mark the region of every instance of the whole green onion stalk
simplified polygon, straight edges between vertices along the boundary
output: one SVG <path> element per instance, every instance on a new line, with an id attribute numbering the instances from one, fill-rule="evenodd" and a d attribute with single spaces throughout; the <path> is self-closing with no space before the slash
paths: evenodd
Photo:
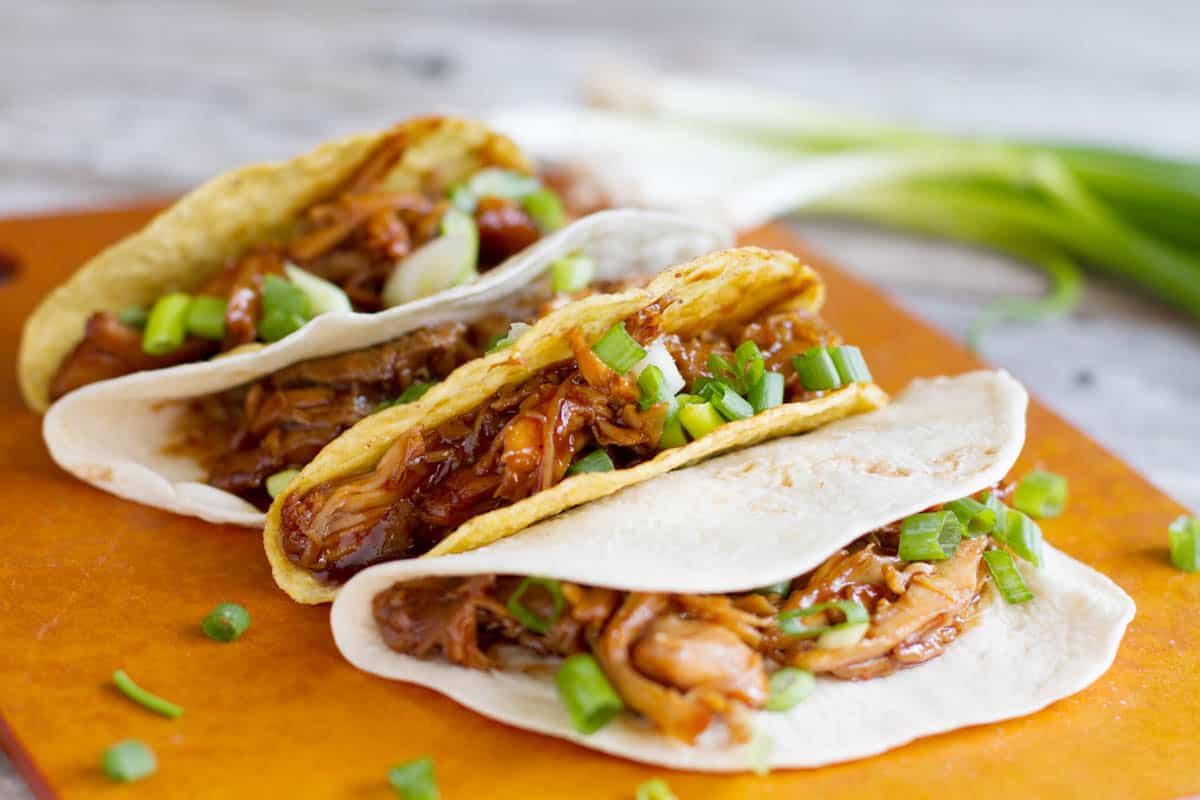
<path id="1" fill-rule="evenodd" d="M 1024 260 L 1044 270 L 1050 281 L 1049 293 L 1038 299 L 1004 299 L 987 308 L 974 324 L 969 339 L 974 347 L 988 328 L 1000 320 L 1040 320 L 1068 313 L 1079 302 L 1083 282 L 1081 267 L 1115 277 L 1196 318 L 1200 318 L 1200 163 L 1145 155 L 1116 149 L 1031 141 L 1010 141 L 936 134 L 833 111 L 772 92 L 710 81 L 639 74 L 635 76 L 606 76 L 591 87 L 594 103 L 727 141 L 796 159 L 789 169 L 735 192 L 722 202 L 730 219 L 756 220 L 789 212 L 849 218 L 988 247 Z"/>

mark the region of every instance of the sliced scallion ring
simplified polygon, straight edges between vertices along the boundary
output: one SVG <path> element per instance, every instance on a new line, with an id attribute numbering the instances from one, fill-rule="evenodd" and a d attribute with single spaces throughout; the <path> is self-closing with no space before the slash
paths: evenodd
<path id="1" fill-rule="evenodd" d="M 139 307 L 130 307 L 120 310 L 117 315 L 119 320 L 124 324 L 128 326 L 141 329 L 145 327 L 149 317 L 149 313 L 145 308 Z"/>
<path id="2" fill-rule="evenodd" d="M 265 482 L 265 487 L 269 496 L 275 498 L 282 494 L 292 482 L 300 474 L 300 470 L 292 468 L 283 470 L 275 473 L 268 477 Z"/>
<path id="3" fill-rule="evenodd" d="M 478 171 L 467 180 L 466 187 L 476 198 L 491 197 L 519 200 L 538 191 L 542 188 L 540 181 L 535 177 L 520 172 L 495 167 L 491 167 Z"/>
<path id="4" fill-rule="evenodd" d="M 348 313 L 353 311 L 351 302 L 345 291 L 335 284 L 288 262 L 283 268 L 288 278 L 308 299 L 308 311 L 311 316 L 336 312 Z"/>
<path id="5" fill-rule="evenodd" d="M 1190 573 L 1200 571 L 1200 519 L 1186 515 L 1182 515 L 1170 524 L 1169 529 L 1170 561 L 1179 570 Z"/>
<path id="6" fill-rule="evenodd" d="M 149 355 L 164 355 L 174 352 L 180 348 L 185 340 L 187 315 L 192 300 L 188 294 L 177 292 L 163 296 L 157 300 L 149 313 L 143 332 L 142 351 Z"/>
<path id="7" fill-rule="evenodd" d="M 385 282 L 381 295 L 384 306 L 390 308 L 447 290 L 451 287 L 471 282 L 478 275 L 477 268 L 479 244 L 478 230 L 472 216 L 455 207 L 450 207 L 444 215 L 440 227 L 441 235 L 421 246 L 399 261 Z"/>
<path id="8" fill-rule="evenodd" d="M 842 384 L 840 376 L 827 348 L 818 346 L 809 349 L 801 355 L 793 358 L 792 363 L 798 375 L 801 384 L 807 391 L 825 391 L 839 388 Z"/>
<path id="9" fill-rule="evenodd" d="M 1034 470 L 1023 477 L 1019 482 L 1012 497 L 1012 506 L 1034 518 L 1047 518 L 1059 516 L 1065 508 L 1068 495 L 1068 484 L 1066 478 L 1060 475 L 1042 470 Z"/>
<path id="10" fill-rule="evenodd" d="M 1014 509 L 1009 509 L 1006 515 L 1006 528 L 1004 540 L 1014 553 L 1035 566 L 1043 566 L 1043 537 L 1039 526 L 1029 516 L 1022 512 Z"/>
<path id="11" fill-rule="evenodd" d="M 707 402 L 687 403 L 680 406 L 679 413 L 679 419 L 683 426 L 693 439 L 699 439 L 711 433 L 724 424 L 725 420 L 712 404 Z"/>
<path id="12" fill-rule="evenodd" d="M 668 413 L 663 425 L 659 440 L 657 445 L 659 449 L 668 449 L 686 444 L 688 440 L 678 413 L 680 406 L 678 398 L 673 398 L 669 401 Z"/>
<path id="13" fill-rule="evenodd" d="M 225 316 L 227 308 L 227 301 L 222 298 L 206 295 L 200 295 L 193 298 L 188 310 L 186 320 L 186 327 L 188 334 L 213 341 L 222 341 L 225 336 Z"/>
<path id="14" fill-rule="evenodd" d="M 899 558 L 905 561 L 923 561 L 944 560 L 953 556 L 962 537 L 962 527 L 957 517 L 951 510 L 917 514 L 904 519 L 901 526 L 898 554 Z"/>
<path id="15" fill-rule="evenodd" d="M 404 800 L 439 800 L 440 795 L 436 779 L 434 763 L 431 757 L 426 756 L 391 767 L 388 772 L 388 780 L 392 788 Z"/>
<path id="16" fill-rule="evenodd" d="M 754 415 L 754 407 L 728 384 L 715 384 L 720 389 L 710 401 L 713 407 L 727 420 L 731 421 L 747 418 Z"/>
<path id="17" fill-rule="evenodd" d="M 597 449 L 581 457 L 571 464 L 566 473 L 568 475 L 596 472 L 605 472 L 614 470 L 615 466 L 608 453 L 603 449 Z"/>
<path id="18" fill-rule="evenodd" d="M 997 588 L 1009 604 L 1017 604 L 1025 602 L 1033 598 L 1032 592 L 1026 586 L 1010 554 L 1003 550 L 988 550 L 982 555 Z"/>
<path id="19" fill-rule="evenodd" d="M 805 638 L 819 636 L 827 632 L 841 630 L 869 622 L 869 615 L 865 607 L 857 601 L 842 600 L 815 604 L 804 608 L 788 610 L 778 613 L 777 620 L 780 631 L 786 635 Z M 829 610 L 839 610 L 844 618 L 843 622 L 830 625 L 809 627 L 803 623 L 802 619 Z"/>
<path id="20" fill-rule="evenodd" d="M 647 355 L 647 351 L 635 340 L 630 336 L 626 330 L 624 322 L 619 322 L 610 328 L 591 348 L 598 358 L 607 366 L 619 374 L 623 375 L 628 372 L 641 360 Z"/>
<path id="21" fill-rule="evenodd" d="M 225 642 L 232 642 L 245 633 L 251 623 L 250 616 L 247 610 L 239 604 L 230 602 L 224 602 L 217 605 L 205 618 L 202 622 L 201 628 L 208 637 L 216 641 Z"/>
<path id="22" fill-rule="evenodd" d="M 807 698 L 815 686 L 815 677 L 812 672 L 784 666 L 769 677 L 769 694 L 767 702 L 764 706 L 765 710 L 773 712 L 788 711 Z"/>
<path id="23" fill-rule="evenodd" d="M 550 264 L 552 291 L 569 293 L 578 291 L 587 287 L 591 281 L 595 270 L 594 261 L 586 255 L 576 254 L 562 257 Z"/>
<path id="24" fill-rule="evenodd" d="M 995 526 L 997 516 L 995 510 L 970 497 L 966 497 L 946 504 L 945 508 L 955 514 L 963 528 L 963 535 L 967 537 L 973 537 L 991 532 Z"/>
<path id="25" fill-rule="evenodd" d="M 644 410 L 660 403 L 669 402 L 673 396 L 668 387 L 662 371 L 658 366 L 652 364 L 643 369 L 637 378 L 637 382 L 640 389 L 639 407 Z"/>
<path id="26" fill-rule="evenodd" d="M 768 409 L 781 405 L 784 399 L 785 381 L 783 374 L 776 372 L 765 372 L 751 388 L 747 398 L 756 414 Z"/>
<path id="27" fill-rule="evenodd" d="M 992 538 L 1000 542 L 1005 542 L 1008 529 L 1007 517 L 1011 510 L 1008 506 L 1001 501 L 995 491 L 990 490 L 983 495 L 982 503 L 995 514 L 995 523 L 990 533 Z"/>
<path id="28" fill-rule="evenodd" d="M 559 696 L 566 708 L 576 730 L 586 735 L 593 733 L 605 725 L 623 709 L 623 703 L 610 683 L 594 656 L 584 653 L 569 656 L 562 664 L 556 674 L 555 681 Z"/>
<path id="29" fill-rule="evenodd" d="M 566 216 L 562 203 L 559 197 L 554 191 L 547 188 L 542 188 L 523 197 L 521 202 L 525 211 L 533 220 L 541 232 L 546 233 L 556 231 L 565 224 Z"/>
<path id="30" fill-rule="evenodd" d="M 152 775 L 157 770 L 157 761 L 154 753 L 145 743 L 135 739 L 127 739 L 113 745 L 104 751 L 101 758 L 101 768 L 111 780 L 123 783 L 133 782 Z"/>
<path id="31" fill-rule="evenodd" d="M 547 578 L 525 577 L 508 599 L 506 606 L 510 613 L 527 628 L 541 634 L 548 632 L 561 616 L 566 604 L 559 581 Z M 549 617 L 542 617 L 520 601 L 529 588 L 537 586 L 543 589 L 552 597 L 553 608 Z"/>
<path id="32" fill-rule="evenodd" d="M 872 377 L 861 351 L 858 347 L 850 345 L 828 347 L 830 357 L 837 371 L 842 385 L 871 382 Z"/>
<path id="33" fill-rule="evenodd" d="M 679 393 L 685 387 L 686 382 L 679 370 L 674 358 L 667 349 L 662 340 L 658 339 L 645 348 L 645 356 L 632 367 L 631 372 L 635 377 L 640 377 L 643 370 L 652 365 L 657 367 L 662 373 L 667 391 L 673 396 Z"/>
<path id="34" fill-rule="evenodd" d="M 748 340 L 738 346 L 735 352 L 735 361 L 734 366 L 740 383 L 738 387 L 740 393 L 748 392 L 763 376 L 765 372 L 765 361 L 760 349 L 754 341 Z"/>

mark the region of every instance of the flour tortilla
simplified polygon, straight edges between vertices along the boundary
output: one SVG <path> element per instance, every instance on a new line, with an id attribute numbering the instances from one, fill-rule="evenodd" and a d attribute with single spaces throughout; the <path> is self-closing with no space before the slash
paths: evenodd
<path id="1" fill-rule="evenodd" d="M 655 301 L 671 298 L 659 321 L 663 333 L 695 334 L 721 321 L 750 320 L 763 313 L 787 309 L 818 310 L 825 291 L 816 273 L 789 253 L 746 247 L 712 253 L 663 272 L 647 286 L 617 294 L 593 296 L 572 304 L 541 320 L 510 348 L 466 364 L 416 402 L 369 416 L 325 448 L 272 504 L 264 531 L 264 545 L 277 584 L 298 602 L 313 603 L 332 601 L 338 589 L 290 561 L 281 546 L 281 510 L 289 497 L 324 482 L 369 471 L 399 438 L 415 429 L 432 428 L 478 406 L 502 388 L 519 383 L 545 367 L 571 357 L 569 334 L 578 330 L 589 342 L 597 339 L 612 326 Z M 433 556 L 477 548 L 511 535 L 567 509 L 719 453 L 778 437 L 809 431 L 842 417 L 879 408 L 887 397 L 875 384 L 851 384 L 814 400 L 781 405 L 746 419 L 734 421 L 687 445 L 662 451 L 649 461 L 624 469 L 577 475 L 508 506 L 481 514 L 462 524 L 427 555 Z"/>
<path id="2" fill-rule="evenodd" d="M 665 767 L 714 772 L 748 771 L 753 765 L 749 747 L 731 745 L 723 730 L 714 726 L 695 747 L 676 742 L 627 713 L 589 737 L 575 732 L 556 695 L 551 674 L 485 672 L 401 655 L 385 646 L 372 616 L 372 598 L 398 581 L 428 576 L 491 574 L 538 575 L 625 590 L 698 593 L 743 591 L 803 574 L 864 533 L 933 505 L 980 491 L 1001 479 L 1014 463 L 1024 440 L 1025 391 L 1004 372 L 975 372 L 958 377 L 917 381 L 885 409 L 834 423 L 806 436 L 779 439 L 646 482 L 538 524 L 518 536 L 470 553 L 380 565 L 360 573 L 345 585 L 330 614 L 336 646 L 354 666 L 380 676 L 430 687 L 485 715 L 515 726 L 571 740 L 608 753 Z M 1029 714 L 1088 686 L 1108 669 L 1134 609 L 1133 601 L 1109 579 L 1048 546 L 1044 568 L 1020 565 L 1036 599 L 1010 607 L 992 591 L 980 621 L 934 661 L 861 683 L 819 677 L 813 695 L 788 713 L 757 712 L 755 724 L 773 742 L 768 760 L 773 768 L 812 767 L 869 756 L 927 735 Z"/>
<path id="3" fill-rule="evenodd" d="M 63 469 L 104 490 L 137 502 L 209 521 L 262 528 L 265 513 L 239 497 L 204 483 L 205 468 L 191 455 L 166 449 L 179 438 L 179 420 L 189 399 L 222 391 L 253 381 L 300 361 L 372 346 L 398 337 L 419 327 L 483 317 L 506 299 L 538 282 L 556 259 L 577 251 L 595 260 L 597 279 L 612 279 L 655 272 L 666 266 L 732 244 L 732 233 L 723 227 L 694 222 L 670 214 L 618 209 L 590 215 L 545 238 L 484 275 L 477 282 L 379 314 L 327 314 L 315 318 L 296 333 L 271 346 L 204 361 L 138 373 L 86 386 L 59 399 L 45 416 L 42 429 L 50 454 Z"/>

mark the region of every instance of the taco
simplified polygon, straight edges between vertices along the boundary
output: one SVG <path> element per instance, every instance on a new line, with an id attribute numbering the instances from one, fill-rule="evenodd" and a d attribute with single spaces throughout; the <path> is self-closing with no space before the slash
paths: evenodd
<path id="1" fill-rule="evenodd" d="M 681 769 L 722 771 L 815 766 L 872 755 L 927 735 L 1028 714 L 1089 685 L 1108 668 L 1135 607 L 1113 582 L 1042 542 L 1036 524 L 1005 504 L 1003 480 L 1023 444 L 1026 395 L 1005 373 L 981 372 L 917 382 L 885 409 L 832 424 L 806 436 L 778 439 L 650 480 L 533 526 L 515 537 L 469 553 L 378 565 L 351 578 L 332 607 L 331 624 L 338 648 L 353 665 L 374 674 L 430 687 L 491 718 L 635 760 Z"/>
<path id="2" fill-rule="evenodd" d="M 410 402 L 465 362 L 482 355 L 515 324 L 525 325 L 574 299 L 644 283 L 665 266 L 732 244 L 732 234 L 725 229 L 658 212 L 599 211 L 548 235 L 472 283 L 440 296 L 420 299 L 386 314 L 324 314 L 274 346 L 98 382 L 64 396 L 48 411 L 42 428 L 50 453 L 63 468 L 105 490 L 142 503 L 212 521 L 261 527 L 271 496 L 328 443 L 359 420 L 387 406 Z"/>
<path id="3" fill-rule="evenodd" d="M 82 386 L 130 373 L 204 360 L 220 354 L 276 342 L 297 332 L 308 320 L 326 313 L 383 312 L 468 283 L 596 204 L 567 209 L 556 191 L 533 174 L 531 164 L 510 140 L 473 121 L 429 116 L 404 122 L 389 130 L 338 139 L 290 161 L 245 167 L 214 179 L 181 199 L 141 231 L 99 254 L 47 298 L 26 322 L 19 358 L 19 379 L 27 404 L 43 412 L 52 401 Z M 580 192 L 558 183 L 573 198 Z"/>
<path id="4" fill-rule="evenodd" d="M 464 365 L 418 400 L 369 417 L 325 448 L 276 499 L 269 512 L 263 540 L 277 583 L 299 602 L 324 602 L 354 573 L 376 562 L 478 548 L 563 510 L 727 450 L 816 428 L 837 418 L 882 406 L 887 398 L 873 383 L 859 349 L 845 344 L 817 313 L 825 294 L 818 276 L 790 254 L 751 247 L 712 253 L 662 273 L 645 287 L 583 299 L 547 315 L 505 349 Z"/>

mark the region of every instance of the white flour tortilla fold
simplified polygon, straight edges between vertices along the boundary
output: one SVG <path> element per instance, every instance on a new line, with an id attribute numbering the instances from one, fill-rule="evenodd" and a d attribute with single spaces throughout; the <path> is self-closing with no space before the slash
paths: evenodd
<path id="1" fill-rule="evenodd" d="M 977 372 L 957 377 L 918 381 L 883 410 L 843 420 L 804 436 L 777 440 L 661 476 L 533 526 L 520 535 L 466 554 L 389 563 L 366 570 L 344 586 L 330 613 L 336 645 L 353 665 L 381 676 L 427 686 L 480 713 L 515 726 L 564 738 L 612 754 L 665 767 L 720 772 L 749 770 L 753 759 L 747 747 L 729 745 L 720 729 L 709 730 L 696 747 L 675 742 L 627 713 L 590 737 L 576 733 L 557 698 L 550 675 L 489 673 L 401 655 L 384 646 L 371 612 L 372 597 L 398 581 L 426 576 L 500 573 L 541 575 L 619 589 L 702 593 L 746 590 L 802 574 L 863 533 L 936 504 L 977 492 L 1001 479 L 1014 463 L 1024 441 L 1025 390 L 1004 372 Z M 788 713 L 758 712 L 756 723 L 772 740 L 769 762 L 773 768 L 811 767 L 873 755 L 927 735 L 1028 714 L 1086 687 L 1107 670 L 1134 609 L 1132 600 L 1109 579 L 1049 547 L 1043 569 L 1020 565 L 1036 599 L 1009 607 L 994 591 L 981 621 L 933 661 L 873 681 L 851 682 L 820 678 L 812 696 Z"/>
<path id="2" fill-rule="evenodd" d="M 305 360 L 372 346 L 395 338 L 419 327 L 483 316 L 498 303 L 535 283 L 559 257 L 579 251 L 596 261 L 596 278 L 608 279 L 662 270 L 669 266 L 733 244 L 733 234 L 728 229 L 660 212 L 616 210 L 592 214 L 546 237 L 470 284 L 378 314 L 352 313 L 319 315 L 296 333 L 271 346 L 195 363 L 137 373 L 84 387 L 61 398 L 44 417 L 43 434 L 51 456 L 63 469 L 106 491 L 143 504 L 213 522 L 262 527 L 266 515 L 240 497 L 204 483 L 205 469 L 190 455 L 163 451 L 178 438 L 177 425 L 185 406 L 179 401 L 229 389 Z"/>

